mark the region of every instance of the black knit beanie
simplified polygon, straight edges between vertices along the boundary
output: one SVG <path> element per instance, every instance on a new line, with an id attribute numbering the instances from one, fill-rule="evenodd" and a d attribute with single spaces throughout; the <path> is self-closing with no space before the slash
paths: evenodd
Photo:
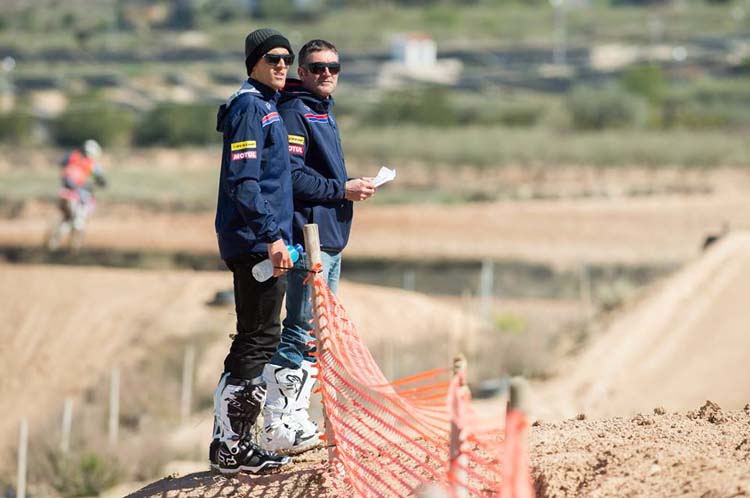
<path id="1" fill-rule="evenodd" d="M 262 28 L 254 31 L 248 34 L 245 40 L 245 61 L 247 73 L 250 74 L 254 66 L 262 56 L 270 50 L 276 47 L 282 47 L 287 49 L 290 54 L 294 54 L 289 41 L 278 30 L 267 28 Z"/>

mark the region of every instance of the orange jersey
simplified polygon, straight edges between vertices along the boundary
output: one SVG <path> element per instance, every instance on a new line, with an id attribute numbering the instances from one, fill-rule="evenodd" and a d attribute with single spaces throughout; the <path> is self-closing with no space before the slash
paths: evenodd
<path id="1" fill-rule="evenodd" d="M 93 159 L 87 157 L 78 151 L 73 151 L 69 156 L 62 174 L 64 178 L 77 187 L 81 187 L 86 184 L 93 173 L 96 165 Z"/>

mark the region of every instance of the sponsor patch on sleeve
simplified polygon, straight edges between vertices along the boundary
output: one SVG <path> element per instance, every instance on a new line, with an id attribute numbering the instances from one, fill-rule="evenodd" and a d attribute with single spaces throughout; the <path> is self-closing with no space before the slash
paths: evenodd
<path id="1" fill-rule="evenodd" d="M 253 141 L 244 141 L 231 143 L 231 151 L 235 151 L 247 149 L 255 149 L 256 147 L 256 141 L 252 140 Z"/>
<path id="2" fill-rule="evenodd" d="M 304 115 L 308 122 L 316 123 L 328 123 L 328 114 L 317 114 L 308 113 Z"/>
<path id="3" fill-rule="evenodd" d="M 249 150 L 251 151 L 237 152 L 233 152 L 231 156 L 231 160 L 233 161 L 237 160 L 252 159 L 256 159 L 257 155 L 255 150 Z"/>
<path id="4" fill-rule="evenodd" d="M 290 153 L 298 155 L 304 155 L 304 146 L 299 145 L 289 144 L 288 148 Z"/>
<path id="5" fill-rule="evenodd" d="M 304 146 L 305 142 L 305 137 L 303 136 L 289 134 L 288 137 L 289 144 L 293 144 L 300 145 Z"/>
<path id="6" fill-rule="evenodd" d="M 271 124 L 271 123 L 280 122 L 281 120 L 280 116 L 279 116 L 278 112 L 272 112 L 270 113 L 265 115 L 262 119 L 262 127 L 264 127 Z"/>

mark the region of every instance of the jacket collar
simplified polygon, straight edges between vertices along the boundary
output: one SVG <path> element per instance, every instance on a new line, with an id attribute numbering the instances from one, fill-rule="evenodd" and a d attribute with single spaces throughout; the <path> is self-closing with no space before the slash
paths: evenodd
<path id="1" fill-rule="evenodd" d="M 251 93 L 267 101 L 272 101 L 276 102 L 280 96 L 280 93 L 269 87 L 251 78 L 244 81 L 240 88 L 228 98 L 225 104 L 227 109 L 236 98 L 245 93 Z"/>
<path id="2" fill-rule="evenodd" d="M 294 98 L 299 98 L 309 107 L 318 112 L 324 112 L 328 113 L 333 107 L 335 102 L 332 96 L 323 99 L 315 95 L 304 87 L 299 79 L 292 78 L 287 78 L 285 86 L 282 90 L 281 100 L 282 102 L 290 100 Z"/>

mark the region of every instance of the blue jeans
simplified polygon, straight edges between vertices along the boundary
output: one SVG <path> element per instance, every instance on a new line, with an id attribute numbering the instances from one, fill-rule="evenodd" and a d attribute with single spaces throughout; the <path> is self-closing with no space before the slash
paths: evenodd
<path id="1" fill-rule="evenodd" d="M 309 333 L 313 328 L 311 321 L 313 319 L 310 286 L 302 284 L 307 275 L 306 268 L 306 255 L 302 254 L 294 266 L 294 270 L 287 274 L 286 315 L 283 324 L 280 343 L 270 363 L 284 367 L 297 369 L 301 367 L 303 360 L 316 361 L 308 353 L 316 349 L 306 344 L 315 338 Z M 333 252 L 321 251 L 321 257 L 323 266 L 322 277 L 327 283 L 332 292 L 336 293 L 341 269 L 341 252 Z"/>

